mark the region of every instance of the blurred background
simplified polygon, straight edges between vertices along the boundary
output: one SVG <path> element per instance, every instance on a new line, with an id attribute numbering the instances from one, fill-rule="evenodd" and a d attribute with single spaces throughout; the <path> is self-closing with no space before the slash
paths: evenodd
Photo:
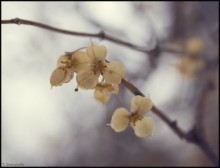
<path id="1" fill-rule="evenodd" d="M 90 45 L 90 38 L 71 36 L 56 33 L 30 26 L 20 25 L 1 25 L 2 41 L 2 99 L 1 160 L 2 166 L 7 163 L 14 164 L 22 164 L 26 166 L 212 166 L 212 164 L 202 152 L 196 146 L 180 140 L 162 120 L 152 113 L 148 114 L 156 120 L 156 128 L 152 137 L 140 138 L 135 136 L 132 129 L 128 127 L 123 133 L 115 133 L 111 128 L 107 126 L 115 109 L 119 107 L 130 109 L 130 100 L 133 96 L 126 88 L 121 85 L 119 94 L 111 96 L 110 100 L 104 106 L 93 98 L 93 91 L 80 90 L 75 93 L 76 84 L 75 80 L 60 87 L 54 87 L 51 91 L 49 81 L 51 73 L 55 68 L 58 57 L 67 51 L 73 51 L 81 47 Z M 219 24 L 218 20 L 219 6 L 218 2 L 86 2 L 1 2 L 2 19 L 9 19 L 17 17 L 45 23 L 60 28 L 81 32 L 98 33 L 102 30 L 111 35 L 149 49 L 153 49 L 157 45 L 177 48 L 189 45 L 193 46 L 197 44 L 196 61 L 203 61 L 202 66 L 195 67 L 193 61 L 183 62 L 186 55 L 167 52 L 160 52 L 153 56 L 101 39 L 92 39 L 94 44 L 107 46 L 107 60 L 117 60 L 122 62 L 126 69 L 125 79 L 137 86 L 145 95 L 149 95 L 155 105 L 173 120 L 177 120 L 178 124 L 185 131 L 189 131 L 194 125 L 208 142 L 214 151 L 219 154 L 219 142 L 219 86 L 219 52 L 218 48 L 219 38 Z M 189 43 L 195 39 L 193 44 Z M 190 66 L 194 67 L 186 70 Z"/>

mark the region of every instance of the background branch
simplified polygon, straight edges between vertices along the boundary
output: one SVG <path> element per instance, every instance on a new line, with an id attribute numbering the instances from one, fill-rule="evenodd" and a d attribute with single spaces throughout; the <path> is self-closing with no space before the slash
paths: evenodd
<path id="1" fill-rule="evenodd" d="M 123 40 L 117 38 L 107 34 L 103 31 L 101 31 L 98 33 L 87 33 L 71 31 L 61 29 L 44 24 L 41 23 L 28 20 L 21 19 L 19 18 L 14 18 L 16 19 L 5 20 L 1 20 L 1 24 L 15 24 L 19 25 L 21 24 L 25 25 L 29 25 L 41 28 L 59 33 L 75 36 L 87 37 L 91 37 L 104 39 L 112 42 L 118 44 L 131 48 L 131 49 L 146 53 L 152 56 L 161 52 L 162 51 L 166 52 L 179 53 L 183 53 L 183 51 L 178 50 L 170 48 L 165 48 L 157 46 L 155 49 L 149 51 L 144 48 Z M 173 121 L 168 117 L 160 110 L 155 106 L 152 108 L 152 112 L 162 119 L 173 131 L 181 139 L 185 139 L 185 140 L 198 146 L 206 155 L 212 162 L 216 167 L 219 163 L 218 157 L 217 155 L 211 148 L 204 138 L 196 131 L 195 127 L 191 129 L 188 133 L 184 132 L 177 124 L 177 121 Z M 122 79 L 122 84 L 135 95 L 138 95 L 145 96 L 139 89 L 129 82 L 124 79 Z"/>
<path id="2" fill-rule="evenodd" d="M 150 50 L 146 50 L 145 47 L 142 47 L 131 43 L 117 38 L 108 34 L 103 31 L 101 31 L 98 33 L 90 33 L 78 32 L 61 29 L 54 27 L 38 22 L 27 20 L 22 19 L 18 18 L 14 18 L 14 19 L 5 20 L 1 20 L 1 24 L 6 24 L 29 25 L 37 27 L 58 33 L 66 34 L 69 35 L 73 36 L 90 37 L 104 39 L 120 45 L 128 47 L 134 50 L 149 54 L 150 56 L 156 52 L 162 52 L 160 51 L 175 53 L 183 53 L 183 51 L 172 48 L 166 47 L 165 46 L 161 47 L 155 47 L 155 49 Z"/>

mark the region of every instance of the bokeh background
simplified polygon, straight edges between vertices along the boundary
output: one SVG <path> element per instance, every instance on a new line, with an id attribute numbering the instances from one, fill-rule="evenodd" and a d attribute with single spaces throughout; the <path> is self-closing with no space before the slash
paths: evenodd
<path id="1" fill-rule="evenodd" d="M 49 80 L 51 74 L 56 65 L 57 58 L 67 51 L 73 51 L 81 47 L 90 45 L 90 38 L 71 36 L 56 33 L 30 26 L 20 25 L 1 25 L 2 60 L 2 98 L 1 159 L 2 166 L 7 163 L 14 164 L 22 164 L 26 166 L 208 166 L 212 165 L 205 155 L 195 146 L 179 139 L 166 124 L 155 115 L 151 113 L 156 122 L 156 128 L 152 137 L 146 138 L 139 138 L 134 135 L 133 131 L 130 127 L 121 133 L 115 133 L 111 128 L 107 126 L 115 109 L 121 107 L 130 108 L 130 100 L 133 95 L 124 87 L 120 85 L 120 92 L 117 96 L 112 95 L 110 101 L 104 105 L 96 101 L 93 97 L 93 92 L 84 90 L 74 91 L 76 84 L 75 79 L 61 87 L 56 87 L 51 90 Z M 120 60 L 126 68 L 126 79 L 139 88 L 145 95 L 149 95 L 157 107 L 172 119 L 177 120 L 178 124 L 183 130 L 188 131 L 195 125 L 208 142 L 214 151 L 218 154 L 219 144 L 219 103 L 219 86 L 219 66 L 218 62 L 219 56 L 218 46 L 219 26 L 218 18 L 219 8 L 218 2 L 83 2 L 1 2 L 2 19 L 9 19 L 17 17 L 37 21 L 61 28 L 74 31 L 96 33 L 102 30 L 114 36 L 152 50 L 156 44 L 162 45 L 172 43 L 181 45 L 191 37 L 199 37 L 204 45 L 204 49 L 201 57 L 207 61 L 207 65 L 194 79 L 186 78 L 172 65 L 177 63 L 183 55 L 166 52 L 162 52 L 153 58 L 148 55 L 117 44 L 100 39 L 92 39 L 93 43 L 105 45 L 108 51 L 108 60 Z"/>

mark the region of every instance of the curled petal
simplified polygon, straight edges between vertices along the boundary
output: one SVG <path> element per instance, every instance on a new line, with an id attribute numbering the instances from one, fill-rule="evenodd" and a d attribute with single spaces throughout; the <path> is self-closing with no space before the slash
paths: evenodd
<path id="1" fill-rule="evenodd" d="M 134 113 L 138 112 L 140 116 L 142 116 L 147 112 L 148 112 L 152 109 L 153 105 L 153 104 L 150 98 L 139 96 L 134 96 L 131 101 L 131 111 Z"/>
<path id="2" fill-rule="evenodd" d="M 80 70 L 84 70 L 85 69 L 90 65 L 89 63 L 89 59 L 87 55 L 86 56 L 85 52 L 79 51 L 77 51 L 73 53 L 72 56 L 72 64 L 74 69 L 76 73 L 80 71 Z"/>
<path id="3" fill-rule="evenodd" d="M 94 91 L 94 95 L 95 99 L 104 104 L 105 103 L 109 100 L 109 95 L 108 97 L 107 92 L 98 90 L 97 89 Z"/>
<path id="4" fill-rule="evenodd" d="M 66 74 L 65 78 L 63 82 L 68 83 L 70 80 L 71 82 L 71 78 L 72 79 L 74 75 L 74 71 L 72 67 L 70 68 L 66 68 L 67 73 Z"/>
<path id="5" fill-rule="evenodd" d="M 98 83 L 98 79 L 100 75 L 99 73 L 94 74 L 93 70 L 92 72 L 88 67 L 87 69 L 83 71 L 79 71 L 77 74 L 76 79 L 77 82 L 79 87 L 85 89 L 94 89 L 97 83 Z"/>
<path id="6" fill-rule="evenodd" d="M 141 120 L 136 121 L 135 125 L 132 125 L 133 130 L 134 128 L 135 135 L 139 137 L 143 137 L 152 135 L 155 125 L 155 123 L 153 119 L 154 118 L 148 117 L 146 117 Z"/>
<path id="7" fill-rule="evenodd" d="M 129 121 L 129 118 L 128 118 L 130 114 L 129 113 L 125 108 L 118 108 L 114 113 L 112 117 L 110 125 L 112 129 L 116 132 L 120 132 L 126 129 L 128 125 Z"/>
<path id="8" fill-rule="evenodd" d="M 57 62 L 57 67 L 66 67 L 70 66 L 71 62 L 71 57 L 68 55 L 63 55 L 61 56 L 60 56 Z"/>
<path id="9" fill-rule="evenodd" d="M 103 74 L 104 78 L 107 83 L 115 84 L 119 84 L 121 81 L 121 80 L 124 76 L 125 75 L 125 71 L 124 67 L 121 63 L 116 61 L 113 61 L 109 63 L 106 63 L 106 67 L 103 70 Z"/>
<path id="10" fill-rule="evenodd" d="M 50 82 L 51 86 L 58 86 L 62 85 L 65 80 L 67 74 L 67 70 L 64 68 L 59 68 L 59 67 L 55 69 L 52 73 L 50 78 Z"/>
<path id="11" fill-rule="evenodd" d="M 86 53 L 89 57 L 91 63 L 99 61 L 104 62 L 106 57 L 107 51 L 105 47 L 106 46 L 97 46 L 93 45 L 91 46 L 86 48 Z"/>

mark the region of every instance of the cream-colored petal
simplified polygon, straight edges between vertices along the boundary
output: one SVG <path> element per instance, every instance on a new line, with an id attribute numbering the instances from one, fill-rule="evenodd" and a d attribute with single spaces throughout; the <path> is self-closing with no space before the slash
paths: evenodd
<path id="1" fill-rule="evenodd" d="M 59 68 L 59 67 L 55 69 L 52 73 L 50 78 L 50 82 L 51 86 L 58 86 L 62 85 L 66 77 L 67 72 L 65 68 Z"/>
<path id="2" fill-rule="evenodd" d="M 146 117 L 141 120 L 136 121 L 134 126 L 132 123 L 132 128 L 134 129 L 135 135 L 139 137 L 143 137 L 152 135 L 155 125 L 155 123 L 153 119 L 154 118 L 148 117 Z"/>
<path id="3" fill-rule="evenodd" d="M 93 63 L 99 61 L 104 62 L 106 57 L 107 51 L 105 46 L 97 46 L 93 45 L 86 48 L 86 53 L 89 57 L 91 63 Z"/>
<path id="4" fill-rule="evenodd" d="M 79 87 L 85 89 L 94 89 L 97 83 L 98 83 L 98 79 L 100 75 L 99 73 L 94 74 L 94 72 L 87 68 L 87 69 L 83 71 L 79 71 L 77 74 L 76 79 L 77 82 Z"/>
<path id="5" fill-rule="evenodd" d="M 128 118 L 130 114 L 125 108 L 118 108 L 114 113 L 112 117 L 110 125 L 112 129 L 116 132 L 120 132 L 126 129 L 129 123 L 129 118 Z"/>
<path id="6" fill-rule="evenodd" d="M 140 116 L 144 116 L 143 115 L 151 110 L 153 106 L 153 103 L 150 98 L 139 96 L 134 96 L 131 101 L 131 111 L 134 113 L 138 112 Z"/>
<path id="7" fill-rule="evenodd" d="M 122 78 L 123 78 L 125 74 L 125 70 L 123 65 L 119 62 L 115 61 L 113 61 L 109 63 L 106 63 L 106 67 L 103 70 L 103 74 L 105 81 L 105 82 L 113 84 L 118 84 L 120 83 Z"/>
<path id="8" fill-rule="evenodd" d="M 95 99 L 104 104 L 105 103 L 109 100 L 109 97 L 105 91 L 101 91 L 96 89 L 94 92 L 94 95 Z"/>
<path id="9" fill-rule="evenodd" d="M 85 69 L 90 66 L 89 58 L 86 54 L 86 53 L 81 51 L 77 51 L 73 53 L 72 56 L 72 64 L 74 69 L 76 73 Z"/>

